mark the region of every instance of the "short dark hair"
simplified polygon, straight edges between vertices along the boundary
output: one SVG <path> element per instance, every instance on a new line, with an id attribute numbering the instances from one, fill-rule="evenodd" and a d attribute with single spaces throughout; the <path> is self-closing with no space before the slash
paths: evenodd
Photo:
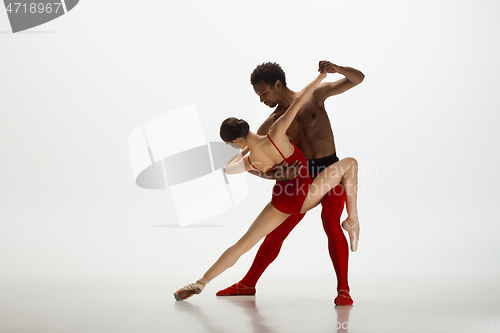
<path id="1" fill-rule="evenodd" d="M 220 136 L 224 142 L 232 142 L 234 139 L 242 137 L 244 138 L 248 135 L 249 129 L 249 124 L 245 120 L 232 117 L 223 121 L 220 128 Z"/>
<path id="2" fill-rule="evenodd" d="M 254 85 L 262 81 L 271 86 L 275 84 L 278 79 L 285 88 L 286 86 L 286 80 L 285 73 L 279 64 L 274 62 L 267 62 L 259 65 L 255 68 L 251 75 L 251 84 Z"/>

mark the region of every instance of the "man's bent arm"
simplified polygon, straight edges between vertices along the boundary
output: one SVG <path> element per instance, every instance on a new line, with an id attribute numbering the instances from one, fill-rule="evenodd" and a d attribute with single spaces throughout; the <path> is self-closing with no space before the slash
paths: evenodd
<path id="1" fill-rule="evenodd" d="M 329 73 L 338 73 L 346 76 L 342 79 L 332 82 L 323 83 L 316 89 L 315 94 L 318 100 L 323 101 L 327 98 L 331 96 L 340 94 L 348 90 L 361 83 L 364 79 L 364 74 L 360 71 L 351 67 L 347 67 L 339 66 L 333 64 L 329 68 Z"/>

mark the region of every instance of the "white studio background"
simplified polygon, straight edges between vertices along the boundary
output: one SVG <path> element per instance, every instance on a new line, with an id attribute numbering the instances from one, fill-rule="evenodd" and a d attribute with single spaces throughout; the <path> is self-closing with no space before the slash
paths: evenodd
<path id="1" fill-rule="evenodd" d="M 317 61 L 325 59 L 362 70 L 367 77 L 360 86 L 327 101 L 339 157 L 355 156 L 362 167 L 360 177 L 362 192 L 359 198 L 361 229 L 359 252 L 351 255 L 351 277 L 375 272 L 498 273 L 499 196 L 498 153 L 500 51 L 498 47 L 500 4 L 496 1 L 258 1 L 238 3 L 229 1 L 140 2 L 111 0 L 95 2 L 82 0 L 75 9 L 61 18 L 22 33 L 11 34 L 6 13 L 0 10 L 0 196 L 0 278 L 131 277 L 163 277 L 171 291 L 199 277 L 211 263 L 244 232 L 270 197 L 269 192 L 249 195 L 242 205 L 195 228 L 176 228 L 175 210 L 167 191 L 141 189 L 134 184 L 126 141 L 131 131 L 147 120 L 180 107 L 196 104 L 208 141 L 217 141 L 220 122 L 230 115 L 246 119 L 255 131 L 271 110 L 260 103 L 248 80 L 254 66 L 265 61 L 278 61 L 286 72 L 289 87 L 296 92 L 316 76 Z M 269 268 L 269 274 L 333 275 L 318 209 L 310 213 L 289 237 L 278 261 Z M 252 261 L 255 249 L 224 275 L 221 288 L 241 278 Z M 189 124 L 179 124 L 189 137 Z M 253 180 L 264 190 L 266 182 Z"/>

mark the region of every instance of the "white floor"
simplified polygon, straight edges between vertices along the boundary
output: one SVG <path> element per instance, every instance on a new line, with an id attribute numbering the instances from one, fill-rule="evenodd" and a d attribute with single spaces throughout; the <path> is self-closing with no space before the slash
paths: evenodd
<path id="1" fill-rule="evenodd" d="M 436 279 L 429 275 L 412 276 L 387 274 L 383 276 L 359 277 L 351 285 L 355 306 L 343 307 L 334 306 L 331 286 L 324 288 L 326 281 L 313 281 L 305 277 L 294 279 L 295 284 L 283 285 L 283 280 L 270 277 L 259 283 L 258 296 L 218 297 L 214 295 L 220 285 L 208 285 L 203 293 L 183 302 L 176 302 L 171 295 L 180 282 L 145 278 L 131 280 L 109 279 L 53 280 L 45 279 L 3 279 L 0 288 L 0 333 L 21 332 L 33 333 L 44 332 L 107 332 L 239 332 L 352 332 L 500 332 L 500 285 L 498 276 L 471 275 L 463 276 L 443 275 Z"/>

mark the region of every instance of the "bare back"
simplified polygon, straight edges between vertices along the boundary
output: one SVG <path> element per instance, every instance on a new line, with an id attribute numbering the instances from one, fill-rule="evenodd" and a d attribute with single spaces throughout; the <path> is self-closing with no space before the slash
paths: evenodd
<path id="1" fill-rule="evenodd" d="M 283 156 L 286 158 L 292 155 L 294 151 L 294 148 L 286 136 L 271 136 L 271 140 L 266 136 L 259 136 L 259 143 L 250 152 L 248 158 L 252 165 L 259 170 L 265 172 L 269 171 L 272 168 L 283 161 Z"/>

